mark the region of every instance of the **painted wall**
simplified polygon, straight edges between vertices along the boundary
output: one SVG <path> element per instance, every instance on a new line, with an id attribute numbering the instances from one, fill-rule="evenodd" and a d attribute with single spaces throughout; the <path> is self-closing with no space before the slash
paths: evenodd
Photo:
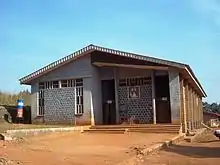
<path id="1" fill-rule="evenodd" d="M 31 86 L 31 118 L 32 120 L 36 118 L 37 116 L 38 102 L 37 103 L 38 97 L 38 85 L 37 83 L 33 83 Z"/>
<path id="2" fill-rule="evenodd" d="M 91 82 L 92 87 L 91 90 L 93 107 L 94 117 L 95 124 L 102 124 L 103 120 L 102 105 L 102 101 L 101 86 L 101 82 L 99 68 L 98 68 L 94 66 L 92 68 L 92 84 Z"/>
<path id="3" fill-rule="evenodd" d="M 57 69 L 35 80 L 31 85 L 32 93 L 31 97 L 32 101 L 31 107 L 32 109 L 32 120 L 37 119 L 38 101 L 37 93 L 38 91 L 38 83 L 41 82 L 54 80 L 69 79 L 83 78 L 84 88 L 83 90 L 84 94 L 83 100 L 84 104 L 84 113 L 82 116 L 78 116 L 74 119 L 75 105 L 74 107 L 75 96 L 73 88 L 61 88 L 49 90 L 45 90 L 45 122 L 50 123 L 54 123 L 56 119 L 57 123 L 75 123 L 75 122 L 79 125 L 90 124 L 91 120 L 91 104 L 90 93 L 92 89 L 91 85 L 93 80 L 92 77 L 93 72 L 92 71 L 92 67 L 90 59 L 90 56 L 86 56 L 76 60 Z"/>
<path id="4" fill-rule="evenodd" d="M 125 68 L 124 68 L 120 68 L 117 70 L 118 78 L 133 77 L 150 77 L 151 75 L 151 71 L 142 69 Z"/>
<path id="5" fill-rule="evenodd" d="M 171 112 L 171 122 L 174 123 L 180 123 L 180 85 L 179 72 L 175 70 L 169 70 L 169 80 L 170 96 Z"/>
<path id="6" fill-rule="evenodd" d="M 36 82 L 47 81 L 54 80 L 67 79 L 76 78 L 87 77 L 91 77 L 92 73 L 92 67 L 90 59 L 90 58 L 89 54 L 88 56 L 81 57 L 76 60 L 57 69 L 42 76 L 37 79 Z"/>

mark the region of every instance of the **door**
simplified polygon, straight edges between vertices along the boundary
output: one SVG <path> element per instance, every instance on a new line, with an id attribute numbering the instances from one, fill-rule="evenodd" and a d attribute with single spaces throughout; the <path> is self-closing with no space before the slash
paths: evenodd
<path id="1" fill-rule="evenodd" d="M 157 76 L 155 77 L 155 81 L 156 99 L 156 122 L 159 123 L 171 123 L 171 116 L 170 99 L 169 83 L 169 79 L 168 75 L 164 75 L 162 76 Z"/>
<path id="2" fill-rule="evenodd" d="M 109 125 L 114 124 L 116 124 L 116 115 L 115 98 L 115 86 L 114 79 L 112 80 L 102 80 L 102 102 L 103 120 L 103 124 Z"/>

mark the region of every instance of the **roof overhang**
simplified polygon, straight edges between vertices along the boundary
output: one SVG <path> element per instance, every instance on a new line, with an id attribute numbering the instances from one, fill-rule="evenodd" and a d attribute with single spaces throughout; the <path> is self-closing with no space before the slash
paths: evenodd
<path id="1" fill-rule="evenodd" d="M 139 65 L 135 65 L 123 64 L 111 63 L 97 62 L 93 62 L 93 65 L 95 65 L 99 67 L 116 67 L 131 68 L 140 69 L 155 70 L 168 70 L 168 67 L 160 66 L 155 66 Z"/>
<path id="2" fill-rule="evenodd" d="M 151 62 L 168 66 L 168 67 L 172 67 L 180 69 L 181 73 L 185 76 L 183 77 L 189 77 L 189 79 L 195 87 L 195 88 L 199 89 L 200 92 L 203 97 L 207 96 L 204 90 L 193 72 L 189 65 L 172 61 L 165 60 L 148 56 L 141 55 L 122 51 L 111 49 L 93 45 L 89 45 L 89 46 L 83 48 L 73 53 L 46 66 L 24 77 L 20 79 L 19 78 L 20 84 L 25 84 L 30 85 L 32 81 L 47 73 L 52 71 L 62 66 L 90 53 L 96 51 L 102 52 L 125 57 L 138 60 L 142 60 Z M 167 67 L 161 66 L 144 66 L 126 65 L 120 64 L 120 67 L 126 67 L 141 68 L 148 69 L 163 70 L 167 70 Z M 97 64 L 95 65 L 113 65 L 118 66 L 118 64 L 95 63 Z"/>

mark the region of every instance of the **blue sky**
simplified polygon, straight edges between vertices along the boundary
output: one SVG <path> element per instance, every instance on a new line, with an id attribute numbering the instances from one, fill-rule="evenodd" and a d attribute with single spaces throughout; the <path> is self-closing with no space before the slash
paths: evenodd
<path id="1" fill-rule="evenodd" d="M 2 91 L 16 92 L 27 87 L 19 85 L 18 79 L 23 76 L 51 62 L 69 54 L 91 43 L 107 47 L 140 53 L 162 58 L 179 61 L 190 64 L 202 84 L 208 95 L 207 100 L 220 102 L 220 90 L 219 86 L 220 82 L 220 74 L 217 73 L 220 69 L 220 59 L 218 58 L 220 53 L 220 0 L 156 0 L 140 0 L 136 1 L 132 0 L 64 0 L 60 1 L 46 0 L 0 0 L 0 55 L 1 59 L 0 70 L 0 85 Z"/>

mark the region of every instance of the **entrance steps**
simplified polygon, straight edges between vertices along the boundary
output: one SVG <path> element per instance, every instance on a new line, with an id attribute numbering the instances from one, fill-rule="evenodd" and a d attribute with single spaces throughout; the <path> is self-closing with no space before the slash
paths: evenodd
<path id="1" fill-rule="evenodd" d="M 92 126 L 88 129 L 87 129 L 82 132 L 91 133 L 103 133 L 122 134 L 126 132 L 131 132 L 148 133 L 171 133 L 178 134 L 180 130 L 180 125 L 168 124 L 139 124 L 137 125 L 98 125 Z"/>

